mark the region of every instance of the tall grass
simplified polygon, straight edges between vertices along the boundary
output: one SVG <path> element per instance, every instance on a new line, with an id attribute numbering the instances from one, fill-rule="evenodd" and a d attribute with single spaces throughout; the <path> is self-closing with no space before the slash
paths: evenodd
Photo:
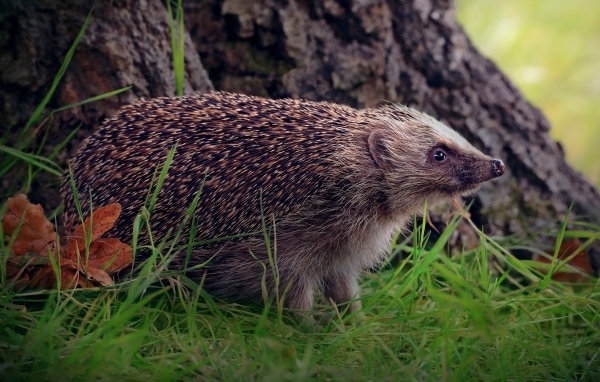
<path id="1" fill-rule="evenodd" d="M 185 71 L 185 33 L 182 0 L 177 0 L 175 8 L 175 18 L 173 15 L 171 3 L 171 0 L 166 0 L 167 4 L 171 41 L 171 45 L 176 88 L 176 95 L 179 96 L 183 95 L 183 88 Z"/>
<path id="2" fill-rule="evenodd" d="M 151 259 L 141 265 L 146 270 L 141 277 L 128 279 L 110 288 L 68 291 L 0 291 L 0 380 L 78 380 L 87 379 L 168 380 L 197 379 L 220 380 L 499 380 L 598 380 L 600 376 L 600 285 L 596 282 L 580 285 L 559 284 L 530 266 L 511 257 L 506 247 L 481 233 L 482 243 L 478 248 L 450 255 L 443 253 L 447 239 L 460 221 L 456 217 L 436 242 L 430 242 L 419 223 L 411 240 L 395 244 L 393 253 L 403 253 L 403 258 L 394 266 L 389 265 L 363 278 L 363 308 L 359 315 L 344 318 L 329 314 L 331 307 L 320 305 L 316 314 L 331 318 L 308 333 L 274 309 L 260 309 L 215 301 L 199 287 L 187 287 L 184 275 L 166 269 L 161 261 L 174 255 L 172 246 L 162 245 L 153 248 Z M 501 261 L 505 270 L 499 274 L 490 264 Z"/>

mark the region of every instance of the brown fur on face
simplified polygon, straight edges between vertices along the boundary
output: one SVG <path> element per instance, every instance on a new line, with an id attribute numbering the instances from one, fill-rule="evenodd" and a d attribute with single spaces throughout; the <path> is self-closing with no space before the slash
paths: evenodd
<path id="1" fill-rule="evenodd" d="M 89 192 L 95 207 L 118 201 L 123 207 L 121 216 L 108 235 L 128 241 L 132 238 L 132 223 L 144 203 L 155 169 L 162 166 L 171 147 L 177 144 L 175 156 L 152 214 L 151 223 L 155 241 L 164 238 L 170 229 L 177 229 L 197 191 L 203 186 L 199 204 L 195 212 L 197 222 L 196 241 L 261 231 L 265 216 L 269 224 L 273 218 L 270 236 L 276 258 L 276 277 L 271 266 L 263 234 L 193 248 L 190 266 L 209 262 L 206 267 L 188 272 L 196 281 L 206 277 L 204 287 L 215 296 L 232 301 L 251 302 L 263 299 L 261 281 L 264 277 L 268 293 L 278 292 L 287 307 L 304 311 L 311 310 L 315 293 L 321 292 L 336 303 L 343 304 L 357 297 L 359 272 L 378 265 L 384 257 L 394 231 L 403 227 L 412 214 L 422 208 L 424 201 L 471 193 L 483 182 L 503 174 L 503 164 L 482 154 L 454 131 L 429 116 L 401 106 L 359 110 L 345 106 L 287 99 L 273 100 L 227 93 L 217 92 L 187 97 L 141 100 L 124 108 L 93 134 L 70 164 L 84 212 L 89 210 Z M 64 176 L 61 187 L 65 208 L 64 219 L 66 228 L 71 229 L 79 222 L 70 188 L 69 176 Z M 183 254 L 173 260 L 173 267 L 184 267 Z M 184 244 L 190 231 L 187 226 L 180 241 Z M 361 305 L 355 302 L 349 308 L 354 311 Z"/>

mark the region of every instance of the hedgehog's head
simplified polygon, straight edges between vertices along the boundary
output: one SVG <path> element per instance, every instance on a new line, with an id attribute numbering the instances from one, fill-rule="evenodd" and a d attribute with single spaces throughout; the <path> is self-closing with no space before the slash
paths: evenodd
<path id="1" fill-rule="evenodd" d="M 481 153 L 455 131 L 427 115 L 406 107 L 396 106 L 384 109 L 382 124 L 370 131 L 368 138 L 368 146 L 371 157 L 375 166 L 382 170 L 391 195 L 393 199 L 408 197 L 414 199 L 406 202 L 420 204 L 426 199 L 432 200 L 469 194 L 475 191 L 481 183 L 501 176 L 504 172 L 504 163 L 499 159 L 494 159 Z"/>

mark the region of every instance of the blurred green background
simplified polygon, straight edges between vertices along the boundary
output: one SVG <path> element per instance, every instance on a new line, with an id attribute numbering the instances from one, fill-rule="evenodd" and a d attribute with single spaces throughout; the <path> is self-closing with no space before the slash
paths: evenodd
<path id="1" fill-rule="evenodd" d="M 600 187 L 600 1 L 590 0 L 524 0 L 516 1 L 472 0 L 456 0 L 459 20 L 480 52 L 494 61 L 517 85 L 529 101 L 541 109 L 551 122 L 551 136 L 563 144 L 568 162 Z"/>

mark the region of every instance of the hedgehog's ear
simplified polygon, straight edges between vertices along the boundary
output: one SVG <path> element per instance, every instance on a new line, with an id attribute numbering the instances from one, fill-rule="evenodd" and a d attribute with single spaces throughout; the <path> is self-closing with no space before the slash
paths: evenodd
<path id="1" fill-rule="evenodd" d="M 388 148 L 385 143 L 384 136 L 385 138 L 385 133 L 382 129 L 376 128 L 369 134 L 368 141 L 368 145 L 371 157 L 378 168 L 383 169 L 387 169 L 389 166 L 389 159 L 390 157 Z"/>

